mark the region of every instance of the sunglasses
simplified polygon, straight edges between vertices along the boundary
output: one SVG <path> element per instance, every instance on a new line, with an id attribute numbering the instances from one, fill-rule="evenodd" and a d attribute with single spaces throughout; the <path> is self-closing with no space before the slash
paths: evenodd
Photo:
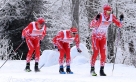
<path id="1" fill-rule="evenodd" d="M 72 33 L 74 35 L 78 33 Z"/>

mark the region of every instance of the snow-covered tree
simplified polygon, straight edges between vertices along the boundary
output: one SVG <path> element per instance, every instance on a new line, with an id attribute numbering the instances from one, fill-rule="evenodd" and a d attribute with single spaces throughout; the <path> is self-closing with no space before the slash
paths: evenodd
<path id="1" fill-rule="evenodd" d="M 1 33 L 4 37 L 6 35 L 8 39 L 11 42 L 9 42 L 5 40 L 5 42 L 8 42 L 7 45 L 11 45 L 12 43 L 12 46 L 15 50 L 21 42 L 21 35 L 22 29 L 26 27 L 29 22 L 30 24 L 30 22 L 35 20 L 37 17 L 34 16 L 33 12 L 38 13 L 40 13 L 40 10 L 43 9 L 43 0 L 37 0 L 39 1 L 35 0 L 6 0 L 3 2 L 1 2 L 1 4 L 4 3 L 1 7 L 0 12 L 0 16 L 1 14 L 0 21 Z M 25 53 L 25 55 L 27 51 L 27 47 L 24 43 L 23 46 L 16 51 L 16 52 L 20 53 L 17 55 L 17 59 L 22 53 Z"/>
<path id="2" fill-rule="evenodd" d="M 119 63 L 123 63 L 127 64 L 134 65 L 136 66 L 136 61 L 135 63 L 136 58 L 135 54 L 136 56 L 135 50 L 136 46 L 135 42 L 136 38 L 135 34 L 136 36 L 135 32 L 136 22 L 135 24 L 136 18 L 135 19 L 136 15 L 136 11 L 135 7 L 136 3 L 134 3 L 134 0 L 124 0 L 122 1 L 118 0 L 118 1 L 116 0 L 116 5 L 118 9 L 117 16 L 118 16 L 122 13 L 123 13 L 125 18 L 124 19 L 123 25 L 124 24 L 122 29 L 121 30 L 121 38 L 120 45 L 119 45 L 121 48 L 122 54 L 116 54 L 118 55 L 117 58 L 117 62 Z M 119 58 L 121 57 L 122 59 Z M 115 4 L 115 1 L 114 2 Z"/>

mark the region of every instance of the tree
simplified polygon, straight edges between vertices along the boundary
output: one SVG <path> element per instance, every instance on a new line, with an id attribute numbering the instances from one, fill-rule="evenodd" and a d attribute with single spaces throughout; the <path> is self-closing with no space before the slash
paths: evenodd
<path id="1" fill-rule="evenodd" d="M 43 0 L 37 0 L 39 1 L 35 0 L 10 0 L 10 2 L 6 2 L 4 7 L 1 9 L 0 13 L 2 17 L 1 18 L 1 28 L 3 28 L 2 33 L 3 31 L 3 34 L 7 35 L 10 40 L 11 40 L 10 44 L 14 44 L 13 45 L 14 50 L 21 42 L 21 35 L 22 29 L 26 27 L 30 22 L 35 20 L 37 17 L 34 16 L 33 12 L 38 13 L 40 13 L 41 9 L 43 9 Z M 18 54 L 16 57 L 17 59 L 18 57 L 19 56 L 24 52 L 24 54 L 28 53 L 27 52 L 27 47 L 25 43 L 24 45 L 23 45 L 17 50 Z M 25 59 L 25 55 L 23 56 Z"/>
<path id="2" fill-rule="evenodd" d="M 118 29 L 113 30 L 113 35 L 109 36 L 109 37 L 113 36 L 113 39 L 111 40 L 114 44 L 112 44 L 112 48 L 110 49 L 114 50 L 114 53 L 112 54 L 115 54 L 116 52 L 114 49 L 116 48 L 114 47 L 115 45 L 113 45 L 118 43 L 117 47 L 116 45 L 117 50 L 117 52 L 116 57 L 117 56 L 115 60 L 115 63 L 119 63 L 132 65 L 136 66 L 135 57 L 136 59 L 135 52 L 135 48 L 136 44 L 134 43 L 136 35 L 135 37 L 135 30 L 134 30 L 136 25 L 134 21 L 136 21 L 135 16 L 136 18 L 135 12 L 136 14 L 135 3 L 133 1 L 127 0 L 119 1 L 121 0 L 113 0 L 114 1 L 110 2 L 113 7 L 113 12 L 118 18 L 119 16 L 119 15 L 123 13 L 125 18 L 124 19 L 123 24 L 123 28 L 119 29 L 121 30 L 119 32 Z M 114 24 L 113 27 L 115 27 Z M 108 0 L 110 1 L 112 0 L 110 0 Z M 110 33 L 112 33 L 111 31 Z"/>
<path id="3" fill-rule="evenodd" d="M 79 0 L 72 0 L 72 11 L 71 9 L 72 13 L 72 26 L 74 26 L 78 28 L 79 30 Z"/>

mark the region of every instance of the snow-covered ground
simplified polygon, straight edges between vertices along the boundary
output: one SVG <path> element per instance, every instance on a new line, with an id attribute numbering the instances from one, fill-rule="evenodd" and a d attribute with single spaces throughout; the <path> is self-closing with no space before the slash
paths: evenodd
<path id="1" fill-rule="evenodd" d="M 84 52 L 80 54 L 76 52 L 75 48 L 72 48 L 71 53 L 71 54 L 74 53 L 74 57 L 72 54 L 72 58 L 71 69 L 74 73 L 75 74 L 59 74 L 59 67 L 58 62 L 56 58 L 58 58 L 58 53 L 55 55 L 53 55 L 53 54 L 58 51 L 45 50 L 42 55 L 41 57 L 43 56 L 44 58 L 45 53 L 48 53 L 44 61 L 42 61 L 42 58 L 40 58 L 40 64 L 44 63 L 45 65 L 45 66 L 41 68 L 41 72 L 35 73 L 34 71 L 30 72 L 26 72 L 24 71 L 25 65 L 26 64 L 25 60 L 11 60 L 7 61 L 7 62 L 0 70 L 0 82 L 136 82 L 136 68 L 132 67 L 134 66 L 129 66 L 121 64 L 115 64 L 115 67 L 113 72 L 112 74 L 113 64 L 111 63 L 106 63 L 105 68 L 105 74 L 106 72 L 107 76 L 99 76 L 99 72 L 100 64 L 99 60 L 97 60 L 96 65 L 96 74 L 97 72 L 98 76 L 91 76 L 90 73 L 90 64 L 89 59 L 87 56 L 82 54 L 87 52 Z M 34 61 L 35 60 L 31 61 L 31 69 L 34 70 Z M 1 60 L 0 63 L 1 66 L 5 60 Z M 84 49 L 84 47 L 82 44 L 82 49 Z M 50 63 L 48 62 L 49 60 L 50 62 Z M 78 55 L 75 55 L 76 54 Z"/>
<path id="2" fill-rule="evenodd" d="M 17 61 L 13 60 L 15 61 L 8 61 L 0 70 L 0 82 L 135 82 L 136 80 L 136 68 L 132 67 L 133 66 L 128 66 L 120 64 L 115 64 L 115 68 L 112 75 L 112 68 L 113 64 L 106 64 L 105 68 L 105 72 L 107 75 L 106 77 L 102 76 L 99 76 L 99 61 L 96 62 L 96 71 L 98 74 L 98 76 L 91 76 L 89 72 L 90 71 L 90 67 L 89 62 L 84 64 L 79 64 L 79 65 L 72 63 L 71 68 L 71 70 L 75 73 L 73 74 L 59 74 L 58 69 L 59 71 L 59 64 L 47 67 L 43 67 L 41 70 L 41 72 L 35 73 L 34 71 L 30 72 L 30 73 L 24 71 L 25 65 L 25 61 Z M 34 61 L 32 61 L 31 64 L 31 68 L 33 71 L 34 66 Z M 0 65 L 1 64 L 5 61 L 0 61 Z"/>

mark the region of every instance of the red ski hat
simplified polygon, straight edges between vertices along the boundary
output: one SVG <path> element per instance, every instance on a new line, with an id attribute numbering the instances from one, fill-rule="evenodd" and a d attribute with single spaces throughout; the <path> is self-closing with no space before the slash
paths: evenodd
<path id="1" fill-rule="evenodd" d="M 103 6 L 103 10 L 106 11 L 111 11 L 112 9 L 110 5 L 107 4 Z"/>
<path id="2" fill-rule="evenodd" d="M 76 27 L 71 27 L 70 30 L 70 32 L 74 33 L 78 33 L 78 31 Z"/>
<path id="3" fill-rule="evenodd" d="M 45 22 L 44 18 L 40 17 L 37 19 L 37 23 L 38 22 L 41 24 L 45 23 Z"/>

